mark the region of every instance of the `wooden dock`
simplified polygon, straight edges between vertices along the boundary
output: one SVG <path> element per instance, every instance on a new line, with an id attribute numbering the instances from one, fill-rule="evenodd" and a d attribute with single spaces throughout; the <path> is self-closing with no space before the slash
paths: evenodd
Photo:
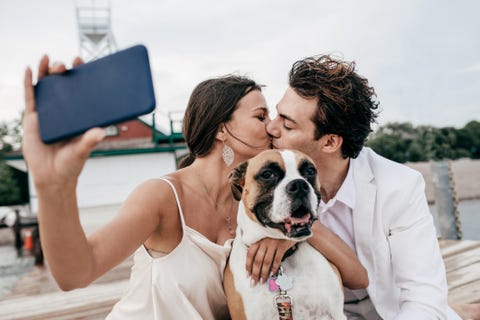
<path id="1" fill-rule="evenodd" d="M 49 272 L 47 267 L 34 267 L 0 303 L 0 319 L 70 319 L 104 319 L 116 301 L 118 301 L 127 288 L 132 262 L 132 257 L 106 274 L 86 288 L 65 292 L 59 290 Z M 441 240 L 440 245 L 447 271 L 447 278 L 449 286 L 449 303 L 480 303 L 480 242 L 463 240 L 465 241 Z"/>
<path id="2" fill-rule="evenodd" d="M 441 250 L 447 272 L 447 280 L 449 288 L 449 303 L 480 303 L 480 242 L 465 240 L 460 241 L 450 240 L 440 240 L 440 246 Z"/>
<path id="3" fill-rule="evenodd" d="M 114 305 L 123 295 L 127 288 L 133 259 L 129 258 L 87 287 L 66 292 L 61 291 L 56 284 L 47 266 L 34 266 L 32 270 L 20 280 L 13 290 L 0 303 L 0 319 L 23 319 L 34 320 L 87 319 L 91 320 L 104 319 Z"/>

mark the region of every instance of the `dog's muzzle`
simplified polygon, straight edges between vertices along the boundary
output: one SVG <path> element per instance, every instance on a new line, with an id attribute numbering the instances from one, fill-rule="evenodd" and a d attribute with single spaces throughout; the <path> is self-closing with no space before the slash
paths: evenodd
<path id="1" fill-rule="evenodd" d="M 315 219 L 315 217 L 310 200 L 310 188 L 307 182 L 302 179 L 296 179 L 289 182 L 286 187 L 286 192 L 291 202 L 290 209 L 290 215 L 283 221 L 282 228 L 286 236 L 293 238 L 308 236 L 312 233 L 310 229 Z"/>

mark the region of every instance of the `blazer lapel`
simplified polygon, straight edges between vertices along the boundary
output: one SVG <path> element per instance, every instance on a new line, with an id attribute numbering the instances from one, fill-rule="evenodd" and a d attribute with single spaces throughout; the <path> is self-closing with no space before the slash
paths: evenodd
<path id="1" fill-rule="evenodd" d="M 369 276 L 369 285 L 368 290 L 370 297 L 375 297 L 375 267 L 374 263 L 375 259 L 372 255 L 372 245 L 374 241 L 373 236 L 373 218 L 375 209 L 376 195 L 376 186 L 373 182 L 374 176 L 364 149 L 356 159 L 351 159 L 353 167 L 353 177 L 355 185 L 355 207 L 353 211 L 353 224 L 356 252 L 360 261 L 367 271 Z"/>

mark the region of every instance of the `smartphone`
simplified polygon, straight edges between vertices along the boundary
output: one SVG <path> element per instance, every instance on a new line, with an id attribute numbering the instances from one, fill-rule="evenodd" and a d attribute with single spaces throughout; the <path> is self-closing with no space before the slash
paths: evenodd
<path id="1" fill-rule="evenodd" d="M 40 135 L 43 142 L 51 143 L 70 138 L 83 133 L 87 130 L 94 127 L 103 127 L 134 118 L 152 112 L 155 108 L 155 99 L 152 79 L 147 49 L 142 45 L 136 45 L 66 71 L 62 74 L 47 76 L 39 80 L 34 89 L 39 123 Z"/>

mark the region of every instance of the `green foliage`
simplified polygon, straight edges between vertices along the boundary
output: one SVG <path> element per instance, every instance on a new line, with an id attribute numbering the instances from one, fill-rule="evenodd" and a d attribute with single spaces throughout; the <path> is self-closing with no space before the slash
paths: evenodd
<path id="1" fill-rule="evenodd" d="M 4 160 L 4 154 L 13 150 L 19 147 L 21 139 L 20 128 L 21 128 L 20 121 L 17 120 L 10 123 L 2 122 L 0 124 L 0 205 L 8 205 L 17 204 L 23 201 L 19 178 L 14 174 L 14 170 L 7 165 Z"/>
<path id="2" fill-rule="evenodd" d="M 9 152 L 19 148 L 21 140 L 21 124 L 20 120 L 15 120 L 11 122 L 0 122 L 0 153 Z"/>
<path id="3" fill-rule="evenodd" d="M 415 127 L 410 123 L 390 123 L 381 127 L 371 135 L 367 145 L 383 156 L 390 159 L 401 163 L 445 159 L 455 159 L 468 157 L 476 159 L 480 159 L 480 122 L 476 121 L 471 121 L 459 130 L 452 127 L 437 128 L 430 126 L 421 126 Z"/>
<path id="4" fill-rule="evenodd" d="M 4 161 L 0 161 L 0 205 L 8 205 L 17 204 L 21 202 L 21 192 L 18 181 L 14 177 L 12 170 Z"/>

